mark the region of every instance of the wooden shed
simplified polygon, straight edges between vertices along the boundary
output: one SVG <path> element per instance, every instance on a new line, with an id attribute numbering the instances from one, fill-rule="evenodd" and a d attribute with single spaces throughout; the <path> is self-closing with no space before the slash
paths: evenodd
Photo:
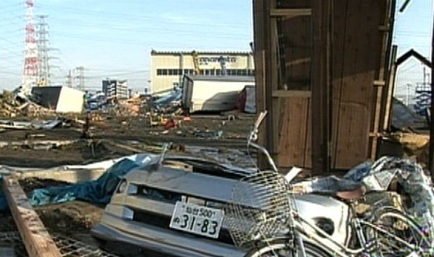
<path id="1" fill-rule="evenodd" d="M 253 0 L 254 18 L 254 45 L 257 92 L 257 111 L 265 110 L 269 112 L 265 125 L 261 128 L 260 143 L 265 144 L 281 168 L 296 166 L 311 169 L 317 174 L 333 170 L 347 170 L 368 159 L 375 158 L 380 134 L 387 124 L 390 101 L 389 73 L 391 61 L 391 41 L 396 0 Z"/>

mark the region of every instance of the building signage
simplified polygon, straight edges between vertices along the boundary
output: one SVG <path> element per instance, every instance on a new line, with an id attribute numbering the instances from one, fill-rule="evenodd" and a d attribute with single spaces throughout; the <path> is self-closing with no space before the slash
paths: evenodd
<path id="1" fill-rule="evenodd" d="M 220 63 L 221 61 L 224 63 L 234 63 L 238 60 L 236 59 L 238 58 L 229 56 L 223 57 L 225 56 L 221 56 L 219 57 L 199 57 L 198 60 L 200 64 L 205 65 L 209 64 L 210 63 Z"/>

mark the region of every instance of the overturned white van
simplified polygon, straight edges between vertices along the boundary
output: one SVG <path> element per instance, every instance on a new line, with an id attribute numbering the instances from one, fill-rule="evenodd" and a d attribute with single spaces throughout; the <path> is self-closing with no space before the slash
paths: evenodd
<path id="1" fill-rule="evenodd" d="M 239 93 L 247 86 L 255 86 L 255 78 L 252 76 L 217 76 L 195 75 L 185 75 L 183 79 L 182 88 L 182 105 L 185 113 L 191 113 L 201 111 L 216 112 L 220 112 L 232 110 L 236 108 L 239 97 Z"/>

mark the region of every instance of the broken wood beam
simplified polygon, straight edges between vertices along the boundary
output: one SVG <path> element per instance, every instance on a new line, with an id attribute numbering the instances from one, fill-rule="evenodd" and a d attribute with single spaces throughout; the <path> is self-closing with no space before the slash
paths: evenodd
<path id="1" fill-rule="evenodd" d="M 270 16 L 272 17 L 276 17 L 291 18 L 301 16 L 307 16 L 312 15 L 312 9 L 308 8 L 296 8 L 290 9 L 276 8 L 272 8 L 270 11 Z"/>
<path id="2" fill-rule="evenodd" d="M 36 212 L 30 204 L 26 195 L 20 185 L 19 186 L 18 178 L 14 176 L 5 176 L 3 179 L 3 190 L 6 196 L 8 204 L 13 215 L 15 221 L 28 254 L 31 257 L 61 257 L 61 254 L 55 243 Z"/>
<path id="3" fill-rule="evenodd" d="M 135 147 L 123 144 L 114 142 L 112 141 L 104 140 L 103 142 L 122 149 L 133 152 L 134 153 L 141 153 L 146 151 L 144 149 L 140 149 Z"/>
<path id="4" fill-rule="evenodd" d="M 281 98 L 290 97 L 305 98 L 309 98 L 312 96 L 311 91 L 299 90 L 273 90 L 272 93 L 272 97 L 283 97 Z"/>

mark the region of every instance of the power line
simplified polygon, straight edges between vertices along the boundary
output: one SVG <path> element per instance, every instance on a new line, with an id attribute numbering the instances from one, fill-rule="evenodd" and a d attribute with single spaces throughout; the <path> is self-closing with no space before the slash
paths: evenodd
<path id="1" fill-rule="evenodd" d="M 406 67 L 403 69 L 399 70 L 399 73 L 402 73 L 400 74 L 407 72 L 412 69 L 417 68 L 417 66 L 421 65 L 418 63 L 413 63 L 410 67 Z M 399 74 L 397 75 L 399 76 Z"/>
<path id="2" fill-rule="evenodd" d="M 160 18 L 147 12 L 149 14 L 131 15 L 125 20 L 126 14 L 103 11 L 99 12 L 88 9 L 54 7 L 46 3 L 36 6 L 52 10 L 59 10 L 55 13 L 62 13 L 62 17 L 56 18 L 56 22 L 62 24 L 62 26 L 70 24 L 70 26 L 83 31 L 92 26 L 97 27 L 103 34 L 95 35 L 83 34 L 78 31 L 74 32 L 67 30 L 49 30 L 55 38 L 64 39 L 74 39 L 74 41 L 91 41 L 104 42 L 111 45 L 116 44 L 142 46 L 136 49 L 144 54 L 151 49 L 152 44 L 160 48 L 169 47 L 173 50 L 173 38 L 186 38 L 190 37 L 192 39 L 176 43 L 176 47 L 181 48 L 198 48 L 204 44 L 203 39 L 195 37 L 198 35 L 207 39 L 219 39 L 234 42 L 233 46 L 239 43 L 247 45 L 253 35 L 252 29 L 250 29 L 250 33 L 240 32 L 244 26 L 240 24 L 236 24 L 225 21 L 210 25 L 209 22 L 202 22 L 200 17 L 180 16 L 181 19 L 187 18 L 186 23 L 180 23 L 188 26 L 188 28 L 178 27 L 179 23 L 174 22 L 178 17 L 171 19 L 167 17 Z M 123 76 L 144 74 L 149 76 L 149 71 L 141 70 L 137 71 L 133 70 L 120 70 L 112 69 L 112 71 L 106 70 L 102 76 Z M 62 66 L 74 67 L 79 66 L 72 62 L 65 52 L 60 52 Z M 20 24 L 19 17 L 10 18 L 7 23 L 12 27 L 16 24 Z M 162 34 L 160 38 L 151 42 L 146 35 L 158 33 Z M 158 28 L 146 26 L 151 22 L 148 21 L 161 21 Z M 22 34 L 22 29 L 9 29 L 12 34 Z M 77 18 L 71 19 L 66 19 L 67 15 L 85 17 L 89 17 L 86 19 Z M 222 32 L 218 34 L 214 33 L 216 28 L 223 28 Z M 100 19 L 102 17 L 110 19 L 108 24 Z M 95 77 L 91 69 L 91 76 L 86 76 L 85 79 Z M 11 56 L 16 56 L 18 59 L 19 54 L 10 52 Z M 10 8 L 22 8 L 18 4 Z M 144 35 L 141 37 L 137 37 L 137 32 Z M 40 58 L 48 60 L 49 58 L 42 57 Z M 127 49 L 126 54 L 132 50 Z M 10 41 L 9 44 L 17 44 Z M 1 14 L 4 9 L 0 9 Z M 136 34 L 134 38 L 132 33 Z M 45 51 L 38 49 L 43 53 Z M 219 45 L 216 43 L 215 48 Z"/>
<path id="3" fill-rule="evenodd" d="M 103 39 L 110 38 L 119 38 L 119 33 L 128 34 L 128 32 L 148 34 L 151 33 L 159 33 L 159 36 L 163 35 L 172 38 L 175 36 L 190 36 L 195 37 L 199 36 L 202 38 L 209 36 L 210 38 L 217 39 L 243 39 L 247 37 L 251 37 L 254 35 L 252 33 L 246 34 L 241 33 L 238 31 L 234 31 L 233 33 L 223 32 L 217 34 L 213 31 L 191 30 L 185 30 L 173 28 L 167 28 L 163 29 L 159 28 L 151 28 L 129 29 L 125 29 L 107 28 L 108 33 L 101 33 L 106 29 L 102 28 L 98 28 L 99 36 L 104 35 Z M 79 36 L 89 38 L 94 38 L 95 34 L 89 37 L 89 25 L 75 25 L 74 28 L 84 28 L 81 30 L 73 31 L 68 31 L 66 35 Z M 56 33 L 56 35 L 65 35 L 66 30 L 60 30 L 52 29 L 53 33 Z M 103 26 L 103 24 L 95 24 L 94 28 L 95 27 Z M 144 36 L 143 39 L 147 39 Z M 124 40 L 126 38 L 121 38 Z"/>
<path id="4" fill-rule="evenodd" d="M 106 10 L 102 11 L 93 11 L 89 8 L 85 9 L 78 8 L 64 7 L 55 7 L 48 5 L 42 4 L 38 4 L 41 8 L 45 8 L 55 10 L 59 13 L 77 14 L 85 16 L 89 16 L 94 20 L 99 17 L 112 18 L 113 21 L 119 22 L 120 20 L 125 21 L 125 14 L 119 12 L 115 13 Z M 135 21 L 139 23 L 158 20 L 161 19 L 161 15 L 148 15 L 144 12 L 143 12 L 135 16 L 130 14 L 128 16 L 128 21 Z M 209 28 L 208 17 L 198 21 L 193 23 L 191 15 L 184 15 L 189 21 L 185 23 L 186 25 L 206 27 Z M 224 20 L 219 20 L 218 24 L 213 24 L 213 28 L 218 27 L 226 28 L 226 29 L 235 27 L 244 28 L 244 26 L 228 22 L 224 22 Z M 182 24 L 179 20 L 165 18 L 165 23 Z M 221 16 L 216 15 L 216 19 Z M 87 21 L 90 19 L 83 19 Z M 198 19 L 196 14 L 195 18 Z M 152 13 L 151 11 L 147 13 Z M 124 5 L 124 1 L 122 4 Z M 196 13 L 200 13 L 199 11 Z"/>

